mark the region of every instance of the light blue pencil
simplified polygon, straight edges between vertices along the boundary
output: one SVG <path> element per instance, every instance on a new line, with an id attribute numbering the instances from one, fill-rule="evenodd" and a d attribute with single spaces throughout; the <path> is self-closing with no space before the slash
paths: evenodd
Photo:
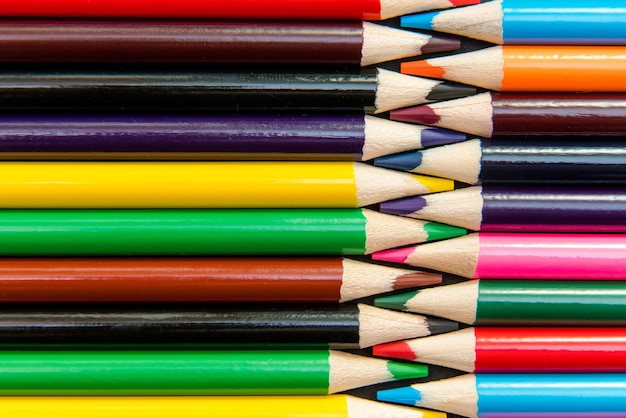
<path id="1" fill-rule="evenodd" d="M 622 0 L 495 0 L 478 5 L 448 10 L 410 15 L 401 17 L 401 27 L 432 30 L 456 34 L 500 44 L 544 45 L 626 45 L 626 2 Z"/>

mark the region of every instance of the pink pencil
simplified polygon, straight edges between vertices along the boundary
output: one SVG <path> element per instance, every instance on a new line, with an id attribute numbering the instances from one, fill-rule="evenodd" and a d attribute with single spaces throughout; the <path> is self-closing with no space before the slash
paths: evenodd
<path id="1" fill-rule="evenodd" d="M 618 280 L 626 279 L 626 234 L 534 234 L 512 233 L 474 233 L 466 236 L 423 245 L 382 251 L 371 254 L 374 260 L 399 263 L 442 271 L 469 278 L 536 279 Z"/>

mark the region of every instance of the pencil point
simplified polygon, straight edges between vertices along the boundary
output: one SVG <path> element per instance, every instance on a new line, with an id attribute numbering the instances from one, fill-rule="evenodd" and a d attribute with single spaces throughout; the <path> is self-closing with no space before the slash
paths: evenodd
<path id="1" fill-rule="evenodd" d="M 382 261 L 402 264 L 406 264 L 407 258 L 412 254 L 416 247 L 405 247 L 403 248 L 398 248 L 387 250 L 375 252 L 371 255 L 372 259 L 378 261 Z"/>
<path id="2" fill-rule="evenodd" d="M 421 124 L 435 124 L 439 122 L 440 118 L 430 106 L 427 105 L 417 106 L 390 111 L 390 119 L 396 121 Z"/>
<path id="3" fill-rule="evenodd" d="M 426 99 L 433 102 L 438 101 L 450 100 L 474 95 L 478 93 L 477 87 L 457 83 L 445 82 L 444 83 L 440 83 L 434 87 L 426 97 Z"/>
<path id="4" fill-rule="evenodd" d="M 460 48 L 461 44 L 460 40 L 450 37 L 437 35 L 433 35 L 427 43 L 421 47 L 421 53 L 424 54 L 452 51 Z"/>
<path id="5" fill-rule="evenodd" d="M 409 15 L 402 16 L 400 19 L 400 26 L 406 28 L 419 29 L 434 30 L 432 22 L 433 18 L 440 12 L 427 12 Z"/>
<path id="6" fill-rule="evenodd" d="M 411 299 L 419 293 L 419 291 L 415 291 L 396 295 L 392 295 L 383 297 L 379 297 L 374 300 L 374 304 L 376 307 L 390 309 L 394 310 L 403 311 L 407 310 L 406 303 Z"/>
<path id="7" fill-rule="evenodd" d="M 403 341 L 394 342 L 377 345 L 372 348 L 372 354 L 377 357 L 383 357 L 399 359 L 410 361 L 414 361 L 418 359 L 415 353 L 407 343 Z"/>
<path id="8" fill-rule="evenodd" d="M 412 364 L 394 361 L 389 361 L 387 364 L 387 368 L 395 380 L 402 380 L 418 378 L 427 377 L 428 375 L 428 366 L 420 364 Z"/>
<path id="9" fill-rule="evenodd" d="M 386 156 L 376 158 L 373 162 L 375 166 L 391 169 L 405 171 L 411 171 L 422 165 L 422 154 L 419 150 L 418 151 L 410 152 Z"/>
<path id="10" fill-rule="evenodd" d="M 433 273 L 417 271 L 415 273 L 411 273 L 402 275 L 396 278 L 393 286 L 393 290 L 398 290 L 410 288 L 426 286 L 436 284 L 440 284 L 442 281 L 442 275 L 438 273 Z"/>
<path id="11" fill-rule="evenodd" d="M 445 77 L 445 71 L 442 67 L 434 66 L 429 63 L 427 59 L 420 60 L 408 62 L 401 62 L 400 67 L 401 73 L 409 75 L 441 79 Z"/>
<path id="12" fill-rule="evenodd" d="M 485 2 L 487 0 L 449 0 L 455 7 L 464 6 L 478 4 Z"/>
<path id="13" fill-rule="evenodd" d="M 453 331 L 457 331 L 459 328 L 459 324 L 458 322 L 443 318 L 430 317 L 427 319 L 429 328 L 431 335 L 441 334 L 446 333 Z"/>
<path id="14" fill-rule="evenodd" d="M 445 129 L 437 128 L 426 128 L 421 133 L 421 144 L 423 148 L 427 148 L 455 143 L 464 141 L 468 138 L 467 134 Z"/>
<path id="15" fill-rule="evenodd" d="M 421 196 L 411 196 L 413 197 L 403 198 L 382 202 L 379 206 L 379 210 L 383 213 L 402 216 L 412 214 L 419 211 L 427 206 L 427 202 L 425 198 Z"/>
<path id="16" fill-rule="evenodd" d="M 432 222 L 429 222 L 424 225 L 424 230 L 427 235 L 427 241 L 435 241 L 462 236 L 467 234 L 467 230 L 463 228 L 450 225 Z"/>
<path id="17" fill-rule="evenodd" d="M 421 395 L 419 391 L 416 390 L 409 386 L 410 387 L 404 387 L 385 390 L 379 391 L 377 393 L 377 400 L 387 402 L 408 405 L 416 406 L 421 399 Z"/>

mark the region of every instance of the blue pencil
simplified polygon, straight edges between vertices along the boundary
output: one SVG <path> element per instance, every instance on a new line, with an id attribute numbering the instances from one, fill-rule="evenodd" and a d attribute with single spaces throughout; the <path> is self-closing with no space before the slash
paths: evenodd
<path id="1" fill-rule="evenodd" d="M 525 417 L 533 415 L 556 414 L 560 416 L 576 416 L 581 413 L 590 416 L 626 416 L 626 374 L 469 374 L 411 386 L 379 391 L 377 395 L 377 400 L 429 408 L 470 417 L 521 416 Z"/>
<path id="2" fill-rule="evenodd" d="M 406 28 L 425 29 L 456 34 L 483 40 L 498 44 L 595 45 L 626 45 L 626 3 L 622 0 L 495 0 L 478 5 L 443 11 L 407 15 L 401 18 L 401 26 Z"/>

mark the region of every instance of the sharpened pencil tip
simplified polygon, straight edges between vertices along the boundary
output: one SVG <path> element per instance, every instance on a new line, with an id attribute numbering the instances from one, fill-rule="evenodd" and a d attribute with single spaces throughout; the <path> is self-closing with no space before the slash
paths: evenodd
<path id="1" fill-rule="evenodd" d="M 425 45 L 421 47 L 421 53 L 425 54 L 451 51 L 459 49 L 461 46 L 460 40 L 450 37 L 437 35 L 433 35 L 430 39 Z"/>
<path id="2" fill-rule="evenodd" d="M 435 241 L 458 237 L 462 236 L 467 234 L 467 230 L 463 228 L 450 225 L 433 222 L 427 222 L 423 227 L 427 235 L 427 241 Z"/>
<path id="3" fill-rule="evenodd" d="M 423 148 L 427 148 L 444 145 L 455 143 L 462 142 L 468 139 L 468 135 L 460 132 L 438 128 L 430 128 L 422 130 L 421 134 L 421 144 Z"/>
<path id="4" fill-rule="evenodd" d="M 432 335 L 447 333 L 453 331 L 457 331 L 459 328 L 459 323 L 454 321 L 443 318 L 433 317 L 429 317 L 428 320 L 429 325 L 429 329 Z"/>
<path id="5" fill-rule="evenodd" d="M 405 311 L 407 309 L 406 304 L 407 302 L 419 293 L 419 291 L 415 291 L 397 295 L 393 295 L 381 297 L 379 297 L 374 300 L 374 304 L 376 307 L 389 309 L 401 311 Z"/>
<path id="6" fill-rule="evenodd" d="M 477 94 L 478 90 L 476 87 L 458 83 L 446 82 L 442 82 L 432 88 L 430 92 L 426 97 L 427 100 L 435 102 L 436 101 L 442 101 L 456 99 L 471 96 Z"/>
<path id="7" fill-rule="evenodd" d="M 414 251 L 416 247 L 405 247 L 403 248 L 398 248 L 387 250 L 375 252 L 371 255 L 372 259 L 378 261 L 382 261 L 402 264 L 406 264 L 407 259 Z"/>
<path id="8" fill-rule="evenodd" d="M 449 0 L 455 7 L 464 6 L 478 4 L 483 3 L 487 1 L 492 1 L 490 0 Z"/>
<path id="9" fill-rule="evenodd" d="M 418 364 L 413 364 L 405 363 L 394 361 L 389 361 L 387 364 L 387 368 L 395 380 L 402 380 L 418 378 L 427 377 L 428 375 L 428 368 L 426 365 Z"/>
<path id="10" fill-rule="evenodd" d="M 427 200 L 422 196 L 411 196 L 411 197 L 396 199 L 384 202 L 379 205 L 379 211 L 388 214 L 404 216 L 418 212 L 427 206 Z"/>
<path id="11" fill-rule="evenodd" d="M 435 284 L 440 284 L 442 281 L 442 275 L 438 273 L 433 273 L 417 271 L 415 273 L 411 273 L 398 276 L 395 280 L 393 287 L 394 290 L 398 290 L 432 285 Z"/>
<path id="12" fill-rule="evenodd" d="M 377 357 L 383 357 L 413 361 L 417 360 L 417 356 L 407 343 L 403 341 L 394 342 L 382 344 L 377 345 L 372 348 L 372 354 Z"/>
<path id="13" fill-rule="evenodd" d="M 422 165 L 422 154 L 419 150 L 418 151 L 410 152 L 386 156 L 376 158 L 373 162 L 375 166 L 397 170 L 406 171 L 411 171 Z"/>
<path id="14" fill-rule="evenodd" d="M 421 395 L 419 391 L 416 390 L 409 386 L 410 387 L 404 387 L 385 390 L 379 391 L 377 393 L 377 400 L 387 402 L 400 404 L 407 405 L 416 406 L 421 399 Z"/>
<path id="15" fill-rule="evenodd" d="M 430 64 L 426 58 L 421 60 L 414 61 L 408 62 L 404 62 L 400 64 L 400 69 L 403 74 L 425 77 L 441 79 L 445 77 L 445 70 L 439 66 L 435 66 Z"/>
<path id="16" fill-rule="evenodd" d="M 437 123 L 440 121 L 440 117 L 429 105 L 424 105 L 420 106 L 417 106 L 390 111 L 390 120 L 396 121 L 428 125 Z"/>
<path id="17" fill-rule="evenodd" d="M 400 21 L 400 26 L 405 28 L 420 29 L 430 30 L 434 30 L 432 22 L 433 18 L 440 12 L 425 12 L 416 14 L 401 16 Z"/>

